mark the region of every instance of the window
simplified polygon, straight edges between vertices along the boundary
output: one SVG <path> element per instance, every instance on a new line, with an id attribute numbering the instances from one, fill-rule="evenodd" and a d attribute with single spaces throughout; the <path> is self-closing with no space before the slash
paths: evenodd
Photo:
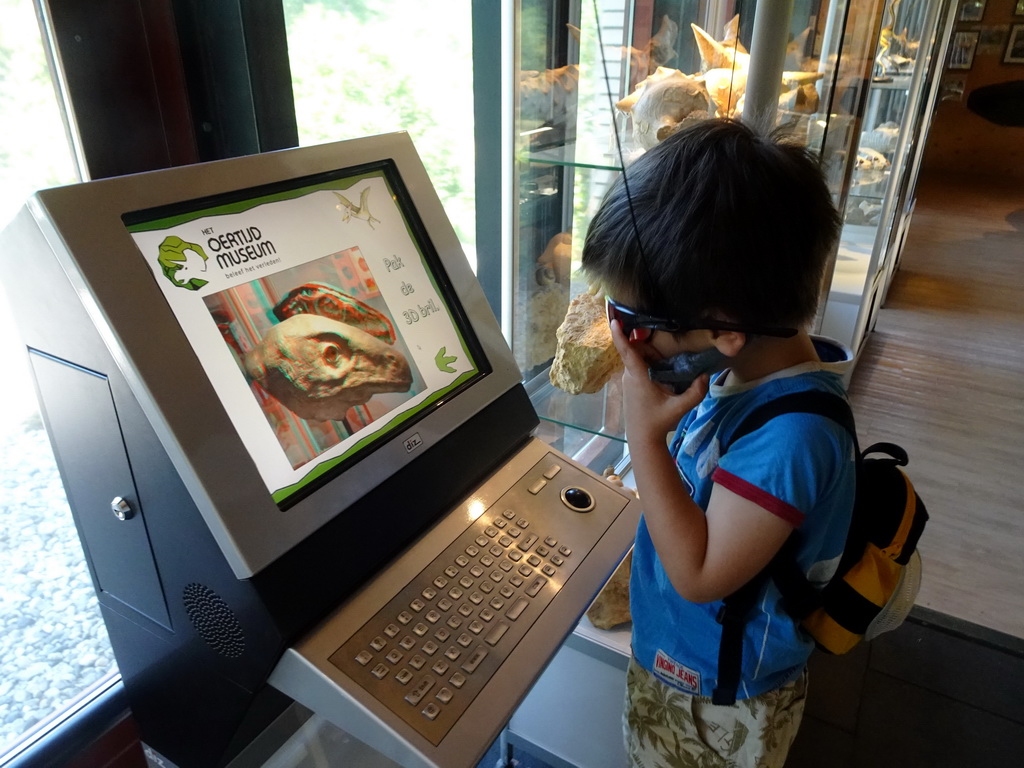
<path id="1" fill-rule="evenodd" d="M 474 163 L 471 0 L 452 0 L 442 5 L 411 5 L 403 0 L 287 0 L 284 4 L 290 63 L 300 144 L 307 145 L 399 130 L 408 130 L 471 262 L 475 263 Z"/>
<path id="2" fill-rule="evenodd" d="M 0 652 L 0 754 L 56 716 L 95 685 L 116 670 L 83 555 L 46 434 L 43 429 L 28 372 L 25 351 L 16 337 L 4 293 L 0 293 L 0 356 L 5 363 L 0 414 Z M 32 0 L 0 0 L 0 136 L 0 230 L 35 189 L 76 181 L 76 172 L 48 70 Z M 2 258 L 18 258 L 8 252 Z M 18 286 L 4 286 L 6 292 Z"/>

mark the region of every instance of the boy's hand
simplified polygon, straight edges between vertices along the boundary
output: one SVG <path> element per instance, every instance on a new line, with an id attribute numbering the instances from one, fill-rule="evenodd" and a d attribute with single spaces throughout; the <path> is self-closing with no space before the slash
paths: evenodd
<path id="1" fill-rule="evenodd" d="M 664 445 L 667 433 L 674 430 L 683 416 L 702 401 L 708 390 L 709 376 L 705 374 L 698 377 L 685 392 L 675 396 L 667 387 L 651 381 L 647 361 L 642 353 L 646 344 L 631 344 L 626 338 L 618 321 L 610 323 L 613 342 L 624 363 L 623 384 L 623 406 L 626 422 L 627 437 L 629 441 L 652 442 Z"/>

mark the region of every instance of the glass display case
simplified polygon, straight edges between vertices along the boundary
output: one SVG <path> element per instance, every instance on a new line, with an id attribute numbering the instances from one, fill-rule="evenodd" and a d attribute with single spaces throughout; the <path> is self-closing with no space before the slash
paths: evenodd
<path id="1" fill-rule="evenodd" d="M 773 49 L 781 66 L 767 81 L 778 85 L 769 102 L 775 120 L 820 156 L 839 209 L 858 205 L 847 199 L 856 174 L 856 154 L 871 96 L 884 0 L 794 0 L 792 15 L 783 3 L 724 0 L 523 0 L 516 4 L 516 69 L 514 233 L 511 290 L 511 343 L 532 398 L 542 418 L 544 436 L 563 450 L 581 456 L 599 471 L 625 457 L 618 376 L 590 394 L 570 394 L 552 383 L 550 375 L 559 329 L 572 298 L 593 290 L 580 271 L 580 254 L 587 226 L 608 187 L 635 157 L 688 122 L 716 115 L 741 116 L 753 93 L 765 49 Z M 888 119 L 887 101 L 878 97 L 875 115 Z"/>
<path id="2" fill-rule="evenodd" d="M 858 353 L 867 333 L 871 330 L 894 273 L 914 207 L 914 191 L 939 84 L 934 70 L 941 64 L 957 4 L 948 0 L 886 0 L 857 144 L 856 159 L 844 208 L 844 224 L 836 264 L 821 322 L 821 333 L 843 342 Z"/>

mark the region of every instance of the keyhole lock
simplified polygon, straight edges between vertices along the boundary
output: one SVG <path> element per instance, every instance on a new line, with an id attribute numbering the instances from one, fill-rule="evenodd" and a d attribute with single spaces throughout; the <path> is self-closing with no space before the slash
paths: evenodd
<path id="1" fill-rule="evenodd" d="M 111 502 L 111 509 L 113 513 L 118 519 L 123 521 L 129 519 L 134 515 L 134 511 L 131 507 L 128 501 L 118 495 Z"/>

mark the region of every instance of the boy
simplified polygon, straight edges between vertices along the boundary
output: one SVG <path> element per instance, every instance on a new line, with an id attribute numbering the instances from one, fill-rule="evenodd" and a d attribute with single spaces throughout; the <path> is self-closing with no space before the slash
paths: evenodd
<path id="1" fill-rule="evenodd" d="M 669 138 L 634 162 L 614 185 L 591 224 L 583 251 L 584 270 L 606 288 L 614 342 L 624 361 L 623 396 L 627 437 L 636 485 L 644 509 L 634 548 L 630 590 L 633 632 L 624 721 L 627 751 L 633 766 L 782 766 L 799 724 L 806 691 L 806 662 L 814 643 L 781 608 L 778 589 L 769 579 L 762 588 L 744 630 L 741 676 L 733 706 L 713 704 L 722 626 L 715 620 L 723 599 L 755 577 L 799 528 L 798 564 L 813 582 L 824 584 L 835 570 L 849 525 L 855 484 L 854 442 L 841 426 L 822 416 L 800 413 L 782 414 L 730 445 L 729 434 L 755 406 L 790 392 L 813 389 L 844 395 L 840 374 L 819 360 L 805 327 L 814 317 L 826 263 L 841 226 L 817 163 L 802 148 L 760 135 L 739 122 L 710 119 Z M 679 395 L 651 378 L 695 365 L 705 371 Z"/>

